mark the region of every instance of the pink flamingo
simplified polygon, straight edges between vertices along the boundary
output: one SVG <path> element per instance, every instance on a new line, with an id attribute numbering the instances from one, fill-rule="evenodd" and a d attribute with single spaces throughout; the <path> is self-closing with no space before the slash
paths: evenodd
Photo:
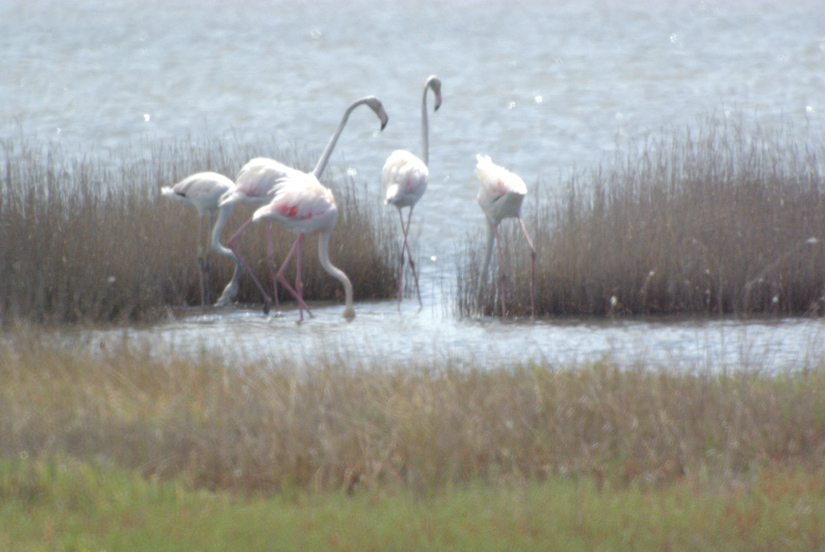
<path id="1" fill-rule="evenodd" d="M 246 163 L 239 173 L 234 187 L 224 194 L 220 201 L 220 206 L 226 206 L 241 202 L 260 205 L 270 203 L 277 191 L 280 181 L 289 178 L 296 178 L 307 174 L 277 161 L 266 158 L 255 158 Z M 355 101 L 347 107 L 336 129 L 311 174 L 317 180 L 322 174 L 352 111 L 360 105 L 367 105 L 374 111 L 381 121 L 381 131 L 387 125 L 388 117 L 380 100 L 374 96 L 368 96 Z M 249 273 L 264 298 L 264 313 L 268 313 L 272 301 L 248 265 L 238 253 L 234 245 L 235 241 L 246 228 L 254 221 L 253 217 L 243 224 L 227 242 L 227 246 L 236 256 Z M 273 260 L 272 229 L 271 220 L 268 229 L 268 263 L 273 276 L 274 298 L 277 307 L 278 302 L 276 265 Z"/>
<path id="2" fill-rule="evenodd" d="M 385 203 L 394 205 L 398 209 L 403 239 L 398 279 L 398 304 L 400 309 L 402 294 L 402 280 L 404 264 L 404 251 L 406 250 L 413 276 L 420 308 L 422 307 L 418 278 L 407 240 L 411 216 L 415 205 L 421 198 L 426 190 L 428 181 L 428 130 L 427 95 L 428 89 L 432 89 L 435 96 L 434 112 L 438 110 L 442 102 L 441 81 L 433 74 L 425 82 L 422 104 L 422 158 L 420 159 L 407 150 L 396 150 L 388 158 L 383 167 L 382 174 L 382 184 L 385 190 Z M 401 210 L 405 207 L 409 207 L 406 227 Z"/>
<path id="3" fill-rule="evenodd" d="M 479 278 L 474 311 L 476 316 L 480 315 L 480 302 L 482 290 L 491 258 L 494 239 L 498 250 L 499 268 L 501 272 L 501 283 L 500 294 L 502 318 L 506 316 L 505 304 L 506 286 L 506 276 L 497 225 L 505 218 L 516 217 L 531 251 L 532 262 L 530 287 L 531 301 L 531 317 L 535 313 L 533 296 L 536 252 L 525 226 L 521 218 L 521 207 L 527 191 L 526 185 L 520 177 L 504 168 L 493 163 L 489 156 L 477 155 L 476 174 L 482 184 L 476 200 L 486 215 L 487 230 L 486 252 Z"/>
<path id="4" fill-rule="evenodd" d="M 344 272 L 331 264 L 329 257 L 329 239 L 336 223 L 338 214 L 335 199 L 331 191 L 320 183 L 314 173 L 310 174 L 295 171 L 279 180 L 274 197 L 270 203 L 256 210 L 252 217 L 253 221 L 262 219 L 273 220 L 298 235 L 291 249 L 276 276 L 277 280 L 295 297 L 299 308 L 299 321 L 303 321 L 303 309 L 313 316 L 303 299 L 303 287 L 301 276 L 302 247 L 304 234 L 319 231 L 319 259 L 323 268 L 342 283 L 345 293 L 345 307 L 343 316 L 349 320 L 353 319 L 355 315 L 353 304 L 353 289 L 350 281 Z M 295 288 L 291 287 L 284 277 L 284 272 L 294 254 L 296 257 L 296 277 Z"/>
<path id="5" fill-rule="evenodd" d="M 201 221 L 197 242 L 197 259 L 200 270 L 200 282 L 202 303 L 204 307 L 208 301 L 209 279 L 209 265 L 208 248 L 201 243 L 204 231 L 205 216 L 208 212 L 212 228 L 211 237 L 211 247 L 220 254 L 232 258 L 235 262 L 235 269 L 231 280 L 216 303 L 216 307 L 228 305 L 238 294 L 238 282 L 242 268 L 239 261 L 232 251 L 222 246 L 219 241 L 221 231 L 232 209 L 231 205 L 219 207 L 219 198 L 235 185 L 232 180 L 220 174 L 212 172 L 203 172 L 191 175 L 172 186 L 160 188 L 162 195 L 173 198 L 193 206 L 198 212 Z M 214 219 L 218 212 L 217 221 Z"/>

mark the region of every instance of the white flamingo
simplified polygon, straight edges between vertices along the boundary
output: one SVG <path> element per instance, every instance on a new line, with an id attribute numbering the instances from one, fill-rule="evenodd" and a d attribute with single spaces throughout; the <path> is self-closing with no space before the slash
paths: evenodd
<path id="1" fill-rule="evenodd" d="M 172 186 L 160 188 L 162 195 L 176 199 L 192 206 L 198 211 L 200 222 L 197 244 L 197 258 L 200 271 L 200 281 L 202 305 L 206 305 L 208 301 L 209 279 L 209 265 L 208 248 L 202 241 L 207 212 L 211 229 L 211 247 L 221 255 L 232 258 L 235 263 L 233 277 L 214 306 L 226 306 L 237 296 L 239 278 L 242 269 L 238 258 L 231 251 L 220 244 L 220 234 L 233 206 L 219 207 L 219 199 L 228 190 L 234 187 L 232 180 L 220 174 L 212 172 L 202 172 L 191 175 Z"/>
<path id="2" fill-rule="evenodd" d="M 264 219 L 273 221 L 298 234 L 292 247 L 276 276 L 277 280 L 295 297 L 299 308 L 299 320 L 303 321 L 303 310 L 313 316 L 303 299 L 303 286 L 301 278 L 301 265 L 304 234 L 319 231 L 318 249 L 320 263 L 326 271 L 342 283 L 345 293 L 345 307 L 343 316 L 349 320 L 353 319 L 355 315 L 353 304 L 353 289 L 350 281 L 344 272 L 331 264 L 329 257 L 329 239 L 337 221 L 337 206 L 332 192 L 321 184 L 314 173 L 310 174 L 295 171 L 279 180 L 274 197 L 270 203 L 256 210 L 252 217 L 253 221 Z M 284 272 L 294 254 L 296 257 L 296 277 L 295 288 L 291 287 L 284 277 Z"/>
<path id="3" fill-rule="evenodd" d="M 420 309 L 422 305 L 417 274 L 407 240 L 411 217 L 415 205 L 421 198 L 426 190 L 428 181 L 428 129 L 427 96 L 428 90 L 432 89 L 435 97 L 434 104 L 434 111 L 438 110 L 442 102 L 441 81 L 433 74 L 426 80 L 422 100 L 422 158 L 420 159 L 407 150 L 396 150 L 388 158 L 383 167 L 382 174 L 382 182 L 385 192 L 385 203 L 394 205 L 398 210 L 403 238 L 398 279 L 398 302 L 400 307 L 402 296 L 402 280 L 404 264 L 404 254 L 406 250 L 413 275 Z M 409 207 L 406 227 L 401 210 L 405 207 Z"/>
<path id="4" fill-rule="evenodd" d="M 480 313 L 480 302 L 482 290 L 491 258 L 494 240 L 498 250 L 499 268 L 501 272 L 500 291 L 502 318 L 506 316 L 505 302 L 506 288 L 506 276 L 497 225 L 505 218 L 517 218 L 531 252 L 532 261 L 530 286 L 531 304 L 531 315 L 535 314 L 533 290 L 534 286 L 536 252 L 525 226 L 521 218 L 521 207 L 527 191 L 526 185 L 520 177 L 504 168 L 493 163 L 489 156 L 477 155 L 476 174 L 481 184 L 477 199 L 486 216 L 487 228 L 486 252 L 479 278 L 474 311 L 477 317 Z"/>
<path id="5" fill-rule="evenodd" d="M 288 177 L 297 177 L 307 174 L 272 159 L 264 158 L 255 158 L 246 163 L 240 171 L 233 188 L 225 193 L 220 202 L 221 207 L 241 202 L 260 205 L 270 203 L 273 199 L 280 181 Z M 311 174 L 315 179 L 319 179 L 327 165 L 333 150 L 348 120 L 350 113 L 360 105 L 367 105 L 374 111 L 381 121 L 381 131 L 387 125 L 388 117 L 380 100 L 374 96 L 368 96 L 355 101 L 347 107 L 337 127 Z M 250 274 L 265 299 L 264 312 L 268 312 L 272 301 L 248 265 L 238 253 L 234 245 L 235 241 L 246 228 L 254 221 L 253 217 L 242 225 L 228 241 L 227 245 Z M 272 233 L 272 225 L 270 220 L 268 231 L 268 263 L 273 276 L 274 298 L 276 305 L 278 300 L 276 267 L 273 260 Z"/>

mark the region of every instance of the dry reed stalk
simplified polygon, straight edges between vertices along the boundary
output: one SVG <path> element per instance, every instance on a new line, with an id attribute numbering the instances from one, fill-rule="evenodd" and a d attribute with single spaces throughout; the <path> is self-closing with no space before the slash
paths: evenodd
<path id="1" fill-rule="evenodd" d="M 423 492 L 466 481 L 540 480 L 548 476 L 589 477 L 604 485 L 662 484 L 684 477 L 734 479 L 746 476 L 751 469 L 766 466 L 814 468 L 825 462 L 825 369 L 769 376 L 754 370 L 733 374 L 675 373 L 647 369 L 621 370 L 604 363 L 563 371 L 544 365 L 476 369 L 459 363 L 440 366 L 381 366 L 344 360 L 345 351 L 310 366 L 275 359 L 270 363 L 227 366 L 219 359 L 206 357 L 196 360 L 149 353 L 149 349 L 126 342 L 105 345 L 99 353 L 57 346 L 46 337 L 23 331 L 0 348 L 0 452 L 7 455 L 46 456 L 65 453 L 79 458 L 105 460 L 158 477 L 181 477 L 193 486 L 263 491 L 297 488 L 311 490 L 408 487 Z"/>

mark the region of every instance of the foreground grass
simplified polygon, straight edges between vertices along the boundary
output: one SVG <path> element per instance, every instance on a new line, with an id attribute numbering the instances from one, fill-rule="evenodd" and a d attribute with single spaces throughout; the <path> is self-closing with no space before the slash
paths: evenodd
<path id="1" fill-rule="evenodd" d="M 175 481 L 146 480 L 132 473 L 57 456 L 48 460 L 17 459 L 0 463 L 0 548 L 22 552 L 53 550 L 215 551 L 298 550 L 584 550 L 686 550 L 725 551 L 818 550 L 825 544 L 825 471 L 807 472 L 780 469 L 760 470 L 744 480 L 724 486 L 682 479 L 659 488 L 599 488 L 591 481 L 554 477 L 539 483 L 470 484 L 446 488 L 423 500 L 406 490 L 389 493 L 363 492 L 350 497 L 338 492 L 309 495 L 300 492 L 261 497 L 194 491 Z"/>
<path id="2" fill-rule="evenodd" d="M 22 332 L 0 347 L 0 448 L 5 455 L 40 458 L 63 454 L 86 461 L 101 460 L 154 477 L 178 479 L 189 487 L 263 493 L 300 489 L 317 492 L 404 488 L 423 495 L 444 487 L 475 481 L 539 481 L 557 476 L 591 478 L 602 486 L 663 485 L 684 478 L 741 479 L 757 469 L 776 466 L 807 470 L 825 466 L 825 369 L 766 376 L 753 368 L 727 374 L 613 368 L 608 362 L 565 370 L 546 365 L 478 368 L 448 361 L 436 366 L 370 364 L 333 356 L 310 365 L 284 359 L 228 366 L 213 354 L 196 360 L 154 353 L 146 346 L 124 342 L 107 343 L 96 351 L 66 347 L 38 334 Z"/>

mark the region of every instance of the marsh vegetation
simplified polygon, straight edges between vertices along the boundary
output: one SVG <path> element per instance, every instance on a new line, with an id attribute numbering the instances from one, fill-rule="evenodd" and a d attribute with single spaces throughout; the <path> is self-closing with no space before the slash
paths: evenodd
<path id="1" fill-rule="evenodd" d="M 201 142 L 185 141 L 138 150 L 122 159 L 96 155 L 81 158 L 63 153 L 58 144 L 34 144 L 24 139 L 10 139 L 0 145 L 3 168 L 0 185 L 0 317 L 6 321 L 17 318 L 41 323 L 143 321 L 165 315 L 167 307 L 200 304 L 198 266 L 195 260 L 199 223 L 195 210 L 159 196 L 160 186 L 173 184 L 191 173 L 209 170 L 233 177 L 243 162 L 265 151 L 302 170 L 313 162 L 295 151 L 279 152 L 275 147 L 260 143 L 255 150 L 232 141 Z M 398 246 L 389 216 L 370 198 L 365 187 L 340 171 L 331 170 L 326 181 L 335 193 L 341 214 L 331 241 L 331 257 L 352 279 L 357 299 L 389 297 L 397 281 L 394 260 Z M 341 286 L 322 270 L 315 254 L 307 254 L 305 261 L 305 294 L 315 300 L 343 299 Z M 263 254 L 266 250 L 264 223 L 244 234 L 236 245 L 264 283 L 271 279 Z M 210 296 L 217 297 L 231 277 L 234 264 L 213 254 Z M 234 210 L 224 231 L 224 240 L 251 215 L 252 209 L 241 205 Z M 276 227 L 274 248 L 276 261 L 286 256 L 294 236 Z M 238 301 L 255 304 L 262 302 L 249 277 L 242 278 Z"/>
<path id="2" fill-rule="evenodd" d="M 546 183 L 540 179 L 538 191 L 525 201 L 524 215 L 538 250 L 536 309 L 541 315 L 706 314 L 717 315 L 767 313 L 777 315 L 822 314 L 825 303 L 825 200 L 823 192 L 825 149 L 820 139 L 796 135 L 789 129 L 748 131 L 728 120 L 707 119 L 698 129 L 672 132 L 672 136 L 621 149 L 597 167 L 574 172 L 556 187 L 561 193 L 548 193 Z M 513 315 L 529 314 L 530 257 L 515 228 L 506 228 L 505 266 L 512 296 L 507 298 Z M 457 306 L 461 314 L 470 314 L 482 256 L 481 237 L 467 237 L 457 271 Z M 484 303 L 486 312 L 492 312 L 497 286 L 488 285 Z"/>

